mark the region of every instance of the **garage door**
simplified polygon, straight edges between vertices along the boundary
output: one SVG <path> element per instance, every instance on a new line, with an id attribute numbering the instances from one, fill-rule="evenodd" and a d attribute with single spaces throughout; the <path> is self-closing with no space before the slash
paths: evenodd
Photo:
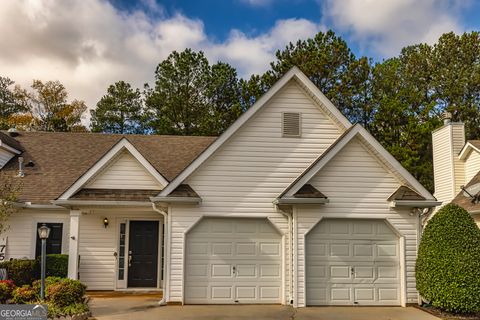
<path id="1" fill-rule="evenodd" d="M 363 220 L 327 219 L 320 222 L 306 237 L 306 293 L 307 305 L 399 305 L 401 297 L 400 290 L 400 266 L 398 238 L 383 220 Z"/>
<path id="2" fill-rule="evenodd" d="M 187 234 L 186 243 L 186 253 L 185 302 L 191 304 L 272 303 L 281 303 L 282 260 L 281 237 L 278 233 L 266 219 L 248 219 L 208 218 L 203 220 Z"/>

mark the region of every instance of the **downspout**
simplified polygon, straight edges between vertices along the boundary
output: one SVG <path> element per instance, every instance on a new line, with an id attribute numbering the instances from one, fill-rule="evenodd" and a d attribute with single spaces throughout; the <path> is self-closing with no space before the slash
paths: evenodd
<path id="1" fill-rule="evenodd" d="M 163 298 L 157 303 L 161 306 L 167 305 L 167 277 L 168 273 L 167 271 L 168 265 L 167 261 L 169 256 L 170 247 L 169 238 L 170 240 L 169 233 L 169 217 L 168 213 L 164 211 L 157 208 L 155 202 L 152 202 L 152 206 L 153 210 L 159 213 L 163 216 L 164 220 L 164 234 L 163 232 L 164 249 L 163 256 L 164 254 L 163 265 L 163 277 L 162 288 Z"/>
<path id="2" fill-rule="evenodd" d="M 293 304 L 293 278 L 294 280 L 293 273 L 293 257 L 294 259 L 293 250 L 293 216 L 292 218 L 293 212 L 289 214 L 283 211 L 282 209 L 278 208 L 279 209 L 278 211 L 283 215 L 287 217 L 288 225 L 288 235 L 289 242 L 288 240 L 289 260 L 289 304 Z"/>

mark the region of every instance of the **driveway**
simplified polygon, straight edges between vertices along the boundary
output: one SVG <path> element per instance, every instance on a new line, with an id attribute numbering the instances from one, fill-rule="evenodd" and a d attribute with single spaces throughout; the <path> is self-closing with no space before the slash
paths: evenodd
<path id="1" fill-rule="evenodd" d="M 270 305 L 198 305 L 176 306 L 158 306 L 158 296 L 152 295 L 128 295 L 126 296 L 93 296 L 90 302 L 93 319 L 104 320 L 116 319 L 135 320 L 151 319 L 174 320 L 250 320 L 254 319 L 277 320 L 391 320 L 437 320 L 440 319 L 413 307 L 402 308 L 398 307 L 318 307 L 294 309 L 288 306 Z"/>

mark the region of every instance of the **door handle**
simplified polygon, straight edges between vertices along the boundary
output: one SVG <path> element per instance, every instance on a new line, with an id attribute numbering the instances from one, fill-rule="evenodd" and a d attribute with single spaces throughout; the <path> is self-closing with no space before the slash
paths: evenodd
<path id="1" fill-rule="evenodd" d="M 233 272 L 234 275 L 236 272 L 236 268 L 234 265 L 232 268 Z"/>
<path id="2" fill-rule="evenodd" d="M 351 267 L 351 271 L 350 269 L 351 273 L 351 275 L 354 276 L 355 275 L 355 271 L 354 267 Z"/>
<path id="3" fill-rule="evenodd" d="M 130 268 L 132 260 L 132 256 L 130 254 L 128 257 L 128 265 Z"/>

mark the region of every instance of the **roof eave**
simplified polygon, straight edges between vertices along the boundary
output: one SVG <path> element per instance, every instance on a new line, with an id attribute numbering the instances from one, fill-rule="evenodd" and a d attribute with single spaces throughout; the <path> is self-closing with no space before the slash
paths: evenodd
<path id="1" fill-rule="evenodd" d="M 438 206 L 442 204 L 443 203 L 439 201 L 429 200 L 395 200 L 390 202 L 390 207 L 394 208 L 399 207 L 409 207 L 414 208 L 412 207 L 426 208 L 430 208 Z"/>
<path id="2" fill-rule="evenodd" d="M 150 197 L 150 201 L 155 203 L 159 202 L 164 203 L 193 204 L 200 204 L 203 200 L 199 197 L 182 197 L 162 196 L 158 196 L 154 197 Z"/>
<path id="3" fill-rule="evenodd" d="M 302 198 L 288 197 L 284 197 L 282 198 L 278 198 L 273 201 L 273 203 L 277 205 L 278 204 L 324 204 L 329 203 L 329 199 L 327 198 Z"/>
<path id="4" fill-rule="evenodd" d="M 0 140 L 0 148 L 17 155 L 21 154 L 22 152 L 6 144 Z"/>
<path id="5" fill-rule="evenodd" d="M 143 207 L 151 207 L 151 202 L 147 201 L 114 201 L 92 200 L 53 200 L 52 204 L 63 207 L 78 206 L 110 206 Z"/>

